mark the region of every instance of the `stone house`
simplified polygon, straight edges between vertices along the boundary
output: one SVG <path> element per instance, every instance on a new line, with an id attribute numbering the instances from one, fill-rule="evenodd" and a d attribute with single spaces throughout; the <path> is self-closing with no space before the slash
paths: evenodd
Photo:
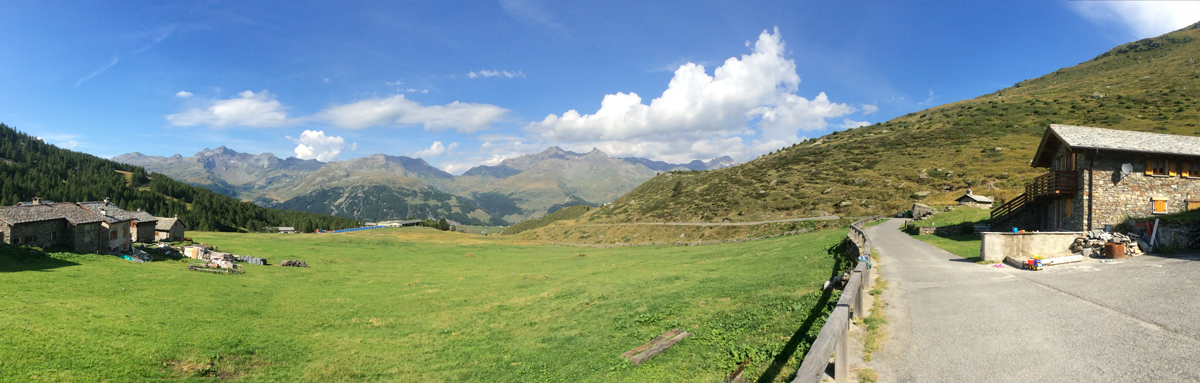
<path id="1" fill-rule="evenodd" d="M 960 206 L 974 207 L 982 209 L 991 209 L 994 202 L 992 198 L 984 196 L 974 195 L 971 189 L 967 189 L 965 195 L 956 199 Z"/>
<path id="2" fill-rule="evenodd" d="M 65 245 L 77 252 L 95 252 L 100 250 L 100 234 L 103 230 L 101 218 L 72 203 L 59 203 L 41 202 L 37 197 L 31 202 L 22 202 L 15 206 L 0 207 L 0 241 L 7 244 L 46 247 L 58 244 Z"/>
<path id="3" fill-rule="evenodd" d="M 298 232 L 293 228 L 295 227 L 277 227 L 278 233 L 294 234 Z"/>
<path id="4" fill-rule="evenodd" d="M 185 237 L 186 226 L 177 218 L 170 218 L 156 217 L 157 220 L 155 228 L 155 240 L 161 241 L 176 242 L 183 241 Z"/>
<path id="5" fill-rule="evenodd" d="M 1013 227 L 1030 230 L 1055 231 L 1080 231 L 1109 228 L 1132 218 L 1174 213 L 1200 208 L 1200 137 L 1053 124 L 1047 129 L 1031 163 L 1033 167 L 1047 168 L 1048 172 L 1026 185 L 1025 192 L 992 210 L 992 229 L 1004 230 Z"/>
<path id="6" fill-rule="evenodd" d="M 131 227 L 136 227 L 134 215 L 111 203 L 107 197 L 101 202 L 84 202 L 77 204 L 101 219 L 101 225 L 103 229 L 101 234 L 102 238 L 101 243 L 102 250 L 119 251 L 129 251 L 132 247 L 132 238 Z"/>
<path id="7" fill-rule="evenodd" d="M 130 225 L 131 239 L 135 242 L 140 242 L 145 243 L 154 242 L 156 234 L 157 218 L 147 212 L 138 209 L 138 210 L 129 214 L 134 218 Z"/>

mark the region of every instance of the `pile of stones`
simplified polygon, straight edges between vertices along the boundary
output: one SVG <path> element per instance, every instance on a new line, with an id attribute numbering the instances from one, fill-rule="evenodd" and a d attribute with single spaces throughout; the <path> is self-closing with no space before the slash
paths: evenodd
<path id="1" fill-rule="evenodd" d="M 296 267 L 308 267 L 307 263 L 303 261 L 293 260 L 285 260 L 280 263 L 281 266 Z"/>
<path id="2" fill-rule="evenodd" d="M 1125 244 L 1125 251 L 1126 255 L 1135 256 L 1143 255 L 1143 249 L 1150 248 L 1146 242 L 1142 241 L 1139 235 L 1131 233 L 1109 233 L 1099 230 L 1088 232 L 1086 236 L 1077 237 L 1074 242 L 1070 247 L 1071 253 L 1078 253 L 1087 256 L 1102 256 L 1104 245 L 1108 243 Z"/>

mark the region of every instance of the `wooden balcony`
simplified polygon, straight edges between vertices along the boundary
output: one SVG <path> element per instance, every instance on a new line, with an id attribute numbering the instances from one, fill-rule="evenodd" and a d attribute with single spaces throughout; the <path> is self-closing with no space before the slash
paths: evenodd
<path id="1" fill-rule="evenodd" d="M 1031 198 L 1061 197 L 1073 196 L 1077 193 L 1078 183 L 1078 173 L 1074 171 L 1051 171 L 1044 175 L 1035 178 L 1033 182 L 1026 185 L 1025 195 Z"/>

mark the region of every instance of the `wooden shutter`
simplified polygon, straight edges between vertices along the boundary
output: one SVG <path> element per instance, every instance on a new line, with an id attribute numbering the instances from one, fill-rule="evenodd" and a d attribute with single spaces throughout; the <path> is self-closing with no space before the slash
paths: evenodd
<path id="1" fill-rule="evenodd" d="M 1160 214 L 1166 213 L 1166 200 L 1153 200 L 1153 213 Z"/>
<path id="2" fill-rule="evenodd" d="M 1149 159 L 1148 158 L 1145 162 L 1144 175 L 1149 176 L 1153 175 L 1153 170 L 1154 164 L 1153 160 Z"/>
<path id="3" fill-rule="evenodd" d="M 1177 171 L 1175 166 L 1178 164 L 1174 161 L 1167 160 L 1166 162 L 1167 170 L 1167 174 L 1172 177 L 1177 175 Z"/>
<path id="4" fill-rule="evenodd" d="M 1190 175 L 1190 169 L 1191 163 L 1189 162 L 1181 162 L 1180 171 L 1180 175 L 1184 178 L 1188 178 Z"/>
<path id="5" fill-rule="evenodd" d="M 1188 200 L 1187 203 L 1187 210 L 1189 211 L 1194 210 L 1200 208 L 1200 200 Z"/>

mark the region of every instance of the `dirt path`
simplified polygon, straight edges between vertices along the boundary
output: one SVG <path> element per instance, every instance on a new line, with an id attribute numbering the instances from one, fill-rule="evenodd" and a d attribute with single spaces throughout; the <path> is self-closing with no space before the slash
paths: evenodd
<path id="1" fill-rule="evenodd" d="M 975 264 L 899 232 L 900 220 L 893 220 L 866 230 L 880 256 L 884 277 L 891 285 L 884 295 L 891 336 L 870 366 L 880 373 L 881 381 L 905 382 L 1166 381 L 1200 381 L 1200 325 L 1200 257 L 1163 258 L 1150 256 L 1104 264 L 1089 260 L 1084 263 L 1050 267 L 1037 272 Z"/>

